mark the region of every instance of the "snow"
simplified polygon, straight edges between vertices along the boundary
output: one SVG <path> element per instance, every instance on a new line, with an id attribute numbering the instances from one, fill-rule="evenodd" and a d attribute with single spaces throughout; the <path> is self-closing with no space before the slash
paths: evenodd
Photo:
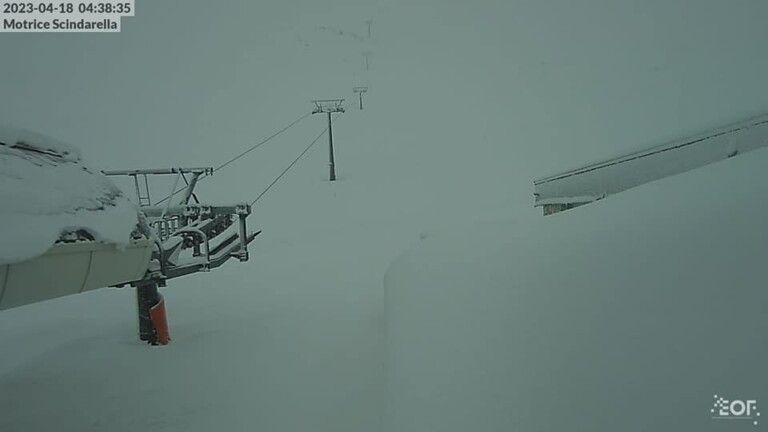
<path id="1" fill-rule="evenodd" d="M 4 242 L 0 243 L 0 265 L 22 261 L 42 254 L 63 236 L 70 237 L 73 231 L 84 230 L 97 241 L 124 245 L 128 242 L 137 222 L 136 208 L 126 197 L 122 191 L 99 172 L 92 169 L 83 163 L 77 150 L 73 147 L 39 135 L 14 128 L 2 126 L 0 130 L 0 175 L 0 235 Z"/>
<path id="2" fill-rule="evenodd" d="M 535 230 L 553 252 L 586 244 L 591 232 L 556 230 L 576 244 L 554 242 L 539 227 L 542 210 L 533 208 L 531 180 L 564 167 L 664 142 L 768 112 L 768 57 L 763 56 L 768 2 L 690 2 L 659 0 L 624 2 L 554 0 L 513 2 L 367 1 L 232 2 L 227 8 L 206 0 L 144 2 L 118 35 L 9 35 L 0 38 L 3 67 L 1 119 L 76 143 L 100 169 L 218 166 L 312 109 L 312 98 L 347 97 L 347 111 L 334 126 L 339 181 L 329 184 L 327 144 L 324 138 L 254 206 L 248 227 L 264 231 L 250 247 L 251 260 L 172 281 L 163 289 L 173 343 L 156 349 L 138 342 L 134 290 L 106 289 L 0 312 L 0 430 L 157 431 L 380 431 L 413 424 L 417 414 L 389 396 L 417 390 L 427 417 L 434 375 L 413 378 L 413 355 L 432 353 L 403 339 L 389 347 L 386 335 L 402 334 L 412 322 L 414 341 L 422 341 L 430 321 L 444 331 L 435 342 L 456 341 L 453 351 L 444 358 L 431 357 L 435 373 L 464 366 L 467 351 L 477 351 L 477 369 L 443 383 L 436 401 L 476 394 L 477 404 L 445 412 L 447 421 L 469 411 L 501 417 L 506 400 L 510 417 L 525 396 L 505 399 L 516 388 L 506 376 L 520 377 L 519 369 L 499 370 L 510 356 L 502 332 L 478 334 L 474 344 L 443 319 L 445 312 L 456 312 L 456 322 L 476 322 L 475 330 L 511 323 L 498 309 L 510 309 L 503 296 L 431 296 L 434 315 L 418 300 L 413 307 L 424 314 L 395 327 L 394 317 L 414 317 L 390 296 L 385 304 L 384 276 L 392 261 L 415 243 L 453 246 L 450 235 L 478 232 L 476 262 L 492 270 L 501 233 Z M 205 202 L 226 204 L 256 198 L 325 126 L 325 116 L 315 115 L 200 184 L 198 196 Z M 734 398 L 765 397 L 742 382 L 708 384 L 711 373 L 701 373 L 698 387 L 661 390 L 636 408 L 651 417 L 660 406 L 700 399 L 700 409 L 681 430 L 694 430 L 701 418 L 708 419 L 712 391 Z M 759 384 L 766 373 L 745 353 L 719 341 L 732 369 L 751 371 Z M 611 229 L 625 231 L 616 238 L 663 229 L 663 218 L 642 220 L 647 208 L 637 205 L 638 222 Z M 569 255 L 564 266 L 549 259 L 545 276 L 559 271 L 602 272 L 618 261 L 577 268 L 578 255 Z M 737 252 L 701 273 L 732 268 L 737 293 L 741 260 L 751 268 L 755 258 Z M 549 217 L 546 223 L 568 224 L 593 207 L 604 208 L 623 194 Z M 729 209 L 713 199 L 725 194 L 705 188 L 690 193 L 713 197 L 694 221 Z M 451 249 L 433 257 L 438 272 L 453 255 L 457 274 L 476 275 Z M 499 402 L 484 411 L 487 394 L 475 391 L 493 378 Z M 689 197 L 664 194 L 663 206 L 683 213 Z M 741 228 L 739 209 L 729 224 L 718 227 L 717 240 Z M 357 111 L 352 87 L 368 84 L 364 112 Z M 373 41 L 361 42 L 347 34 L 365 35 L 368 18 L 374 18 Z M 571 419 L 590 419 L 604 412 L 597 403 Z M 572 411 L 552 409 L 542 421 L 559 421 Z M 543 359 L 541 372 L 529 363 L 531 375 L 550 370 L 553 360 Z M 612 432 L 637 419 L 630 417 L 610 424 Z M 490 422 L 479 419 L 469 430 L 492 429 Z M 751 319 L 760 297 L 735 324 Z M 615 398 L 634 398 L 631 382 Z M 361 52 L 374 52 L 368 74 Z M 656 300 L 637 293 L 639 308 Z M 321 26 L 345 31 L 344 37 L 317 29 Z M 707 250 L 697 241 L 685 253 Z M 530 316 L 542 302 L 525 304 Z M 599 240 L 610 241 L 610 224 Z M 680 225 L 684 234 L 700 225 Z M 628 328 L 618 317 L 616 329 Z"/>
<path id="3" fill-rule="evenodd" d="M 81 156 L 79 152 L 75 147 L 52 138 L 30 131 L 20 128 L 4 125 L 0 125 L 0 144 L 10 147 L 17 146 L 22 146 L 29 147 L 57 154 L 64 159 L 70 161 L 76 161 L 80 160 Z"/>
<path id="4" fill-rule="evenodd" d="M 432 236 L 401 255 L 388 269 L 385 279 L 387 322 L 387 431 L 627 430 L 722 430 L 708 415 L 714 394 L 730 394 L 732 398 L 766 400 L 768 376 L 758 372 L 768 360 L 768 349 L 762 341 L 768 328 L 768 292 L 760 281 L 768 277 L 764 261 L 768 255 L 768 231 L 765 224 L 768 188 L 768 150 L 758 150 L 744 157 L 730 159 L 682 175 L 655 182 L 600 201 L 527 224 L 473 224 L 455 232 Z"/>
<path id="5" fill-rule="evenodd" d="M 554 203 L 572 203 L 585 202 L 582 196 L 607 196 L 655 180 L 680 173 L 741 154 L 768 146 L 768 117 L 764 116 L 749 121 L 705 133 L 698 136 L 677 141 L 590 165 L 536 181 L 536 205 L 544 205 Z"/>

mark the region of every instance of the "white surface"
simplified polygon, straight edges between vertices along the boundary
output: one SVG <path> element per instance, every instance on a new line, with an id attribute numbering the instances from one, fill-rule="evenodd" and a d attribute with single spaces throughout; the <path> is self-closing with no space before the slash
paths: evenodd
<path id="1" fill-rule="evenodd" d="M 0 309 L 12 308 L 59 297 L 139 280 L 145 275 L 154 246 L 152 240 L 141 239 L 133 241 L 123 247 L 89 241 L 85 242 L 56 244 L 43 255 L 16 263 L 0 265 Z"/>
<path id="2" fill-rule="evenodd" d="M 403 255 L 389 268 L 385 280 L 387 303 L 387 431 L 452 431 L 569 430 L 614 431 L 681 430 L 720 431 L 724 425 L 709 416 L 715 393 L 731 399 L 768 400 L 768 376 L 761 371 L 768 360 L 768 348 L 761 342 L 768 328 L 768 291 L 760 281 L 768 277 L 765 261 L 768 256 L 767 200 L 754 198 L 768 196 L 768 150 L 759 150 L 744 157 L 727 160 L 686 174 L 648 184 L 604 200 L 525 225 L 479 224 L 428 238 Z M 736 421 L 732 427 L 752 427 L 751 421 Z"/>
<path id="3" fill-rule="evenodd" d="M 428 237 L 479 221 L 516 220 L 521 227 L 542 215 L 533 205 L 531 180 L 562 168 L 670 140 L 768 111 L 768 55 L 764 57 L 768 1 L 676 1 L 610 2 L 602 0 L 496 1 L 360 1 L 233 2 L 226 7 L 208 0 L 143 2 L 121 34 L 59 38 L 16 35 L 0 38 L 3 66 L 1 119 L 77 143 L 101 168 L 205 166 L 224 162 L 311 109 L 311 98 L 347 97 L 349 109 L 334 128 L 339 182 L 327 184 L 327 147 L 324 139 L 255 206 L 250 226 L 264 230 L 251 247 L 251 261 L 172 282 L 164 289 L 173 343 L 162 349 L 149 349 L 137 340 L 133 290 L 104 290 L 0 312 L 0 384 L 0 430 L 155 431 L 308 431 L 353 432 L 381 430 L 385 415 L 383 275 L 392 259 L 426 232 Z M 325 118 L 317 115 L 200 184 L 200 198 L 225 203 L 255 198 L 325 126 Z M 364 112 L 353 109 L 352 86 L 368 84 Z M 640 409 L 652 415 L 655 408 L 684 396 L 661 394 Z M 368 17 L 373 19 L 374 42 L 365 45 L 346 33 L 364 34 Z M 673 196 L 661 206 L 685 206 L 685 197 Z M 363 51 L 372 51 L 370 76 L 365 75 Z M 749 397 L 747 387 L 732 390 L 735 397 Z M 345 35 L 319 30 L 320 26 L 344 30 Z M 710 394 L 699 412 L 708 415 Z"/>
<path id="4" fill-rule="evenodd" d="M 35 132 L 13 127 L 6 125 L 0 126 L 0 142 L 6 146 L 22 145 L 56 153 L 61 156 L 64 160 L 75 162 L 81 159 L 81 155 L 78 149 L 73 146 Z"/>
<path id="5" fill-rule="evenodd" d="M 738 155 L 768 146 L 768 116 L 763 116 L 749 121 L 706 132 L 696 136 L 632 153 L 538 180 L 535 183 L 536 205 L 589 202 L 598 197 L 608 196 L 642 184 L 684 172 Z"/>
<path id="6" fill-rule="evenodd" d="M 18 262 L 41 255 L 53 245 L 64 232 L 84 229 L 98 241 L 120 245 L 126 244 L 137 221 L 136 210 L 121 191 L 99 172 L 88 167 L 81 160 L 78 151 L 71 146 L 31 133 L 8 127 L 0 128 L 0 162 L 0 239 L 0 264 Z M 40 152 L 17 147 L 18 143 L 44 151 Z"/>

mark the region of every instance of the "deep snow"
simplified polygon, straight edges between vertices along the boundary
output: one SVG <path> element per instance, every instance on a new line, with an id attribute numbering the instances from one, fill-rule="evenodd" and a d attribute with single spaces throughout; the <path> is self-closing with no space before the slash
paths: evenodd
<path id="1" fill-rule="evenodd" d="M 569 1 L 428 1 L 234 2 L 223 8 L 215 1 L 140 2 L 136 14 L 116 35 L 5 35 L 0 39 L 3 73 L 0 119 L 78 144 L 97 167 L 108 169 L 217 165 L 312 109 L 310 99 L 346 96 L 349 109 L 335 129 L 339 182 L 327 184 L 327 149 L 322 141 L 255 206 L 250 226 L 264 230 L 251 247 L 252 261 L 174 281 L 165 289 L 173 343 L 164 349 L 151 349 L 137 342 L 133 292 L 109 289 L 6 311 L 0 314 L 0 430 L 69 429 L 87 431 L 179 430 L 347 431 L 380 430 L 385 422 L 385 320 L 383 276 L 391 261 L 415 242 L 480 221 L 510 221 L 521 226 L 542 217 L 533 207 L 531 181 L 542 175 L 766 113 L 768 61 L 763 55 L 768 4 L 761 0 L 735 2 L 650 0 L 645 2 Z M 323 116 L 312 116 L 264 147 L 200 184 L 200 199 L 223 203 L 254 199 L 325 126 Z M 365 112 L 354 111 L 352 86 L 369 85 Z M 372 17 L 374 40 L 363 42 L 346 33 L 362 34 Z M 659 206 L 685 206 L 686 199 L 674 196 Z M 373 51 L 368 75 L 361 52 Z M 659 395 L 657 405 L 680 396 Z"/>
<path id="2" fill-rule="evenodd" d="M 760 281 L 768 277 L 764 263 L 768 253 L 768 230 L 765 226 L 768 150 L 759 150 L 745 157 L 738 157 L 640 187 L 573 210 L 525 224 L 471 224 L 449 232 L 436 233 L 401 255 L 386 272 L 387 348 L 387 430 L 406 432 L 430 430 L 448 431 L 571 430 L 608 431 L 686 430 L 707 431 L 725 430 L 719 421 L 710 419 L 713 394 L 760 401 L 768 399 L 768 375 L 762 370 L 768 359 L 768 349 L 762 341 L 768 329 L 768 292 Z M 752 427 L 752 420 L 732 420 L 735 427 Z"/>
<path id="3" fill-rule="evenodd" d="M 0 264 L 19 262 L 42 254 L 65 234 L 81 230 L 87 231 L 91 239 L 123 246 L 128 242 L 137 222 L 137 210 L 122 191 L 102 174 L 83 163 L 78 150 L 74 147 L 34 133 L 6 126 L 0 126 L 0 221 Z"/>

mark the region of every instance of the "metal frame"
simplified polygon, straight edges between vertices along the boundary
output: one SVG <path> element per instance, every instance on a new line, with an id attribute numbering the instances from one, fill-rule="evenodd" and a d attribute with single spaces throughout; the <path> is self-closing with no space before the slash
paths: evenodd
<path id="1" fill-rule="evenodd" d="M 534 207 L 544 207 L 544 215 L 587 204 L 640 185 L 691 170 L 754 150 L 768 146 L 768 114 L 747 121 L 716 129 L 712 131 L 633 152 L 539 179 L 534 181 Z"/>
<path id="2" fill-rule="evenodd" d="M 313 100 L 312 103 L 315 104 L 315 108 L 312 113 L 315 114 L 320 113 L 324 113 L 345 112 L 343 105 L 346 99 L 328 99 L 324 100 Z"/>
<path id="3" fill-rule="evenodd" d="M 159 265 L 152 269 L 145 279 L 154 279 L 162 283 L 166 280 L 201 271 L 209 271 L 220 266 L 232 257 L 244 263 L 249 257 L 247 246 L 261 231 L 254 233 L 247 233 L 246 219 L 251 213 L 251 205 L 243 203 L 238 205 L 222 206 L 214 206 L 191 204 L 164 209 L 153 207 L 143 209 L 148 224 L 159 238 L 161 246 L 156 258 Z M 178 225 L 172 232 L 159 229 L 160 224 L 173 219 Z M 185 260 L 176 261 L 171 258 L 186 249 L 191 249 L 191 257 Z M 181 242 L 174 238 L 181 238 Z"/>
<path id="4" fill-rule="evenodd" d="M 171 168 L 149 169 L 123 170 L 117 170 L 101 171 L 105 176 L 128 176 L 133 177 L 137 200 L 138 204 L 142 207 L 148 207 L 152 205 L 148 176 L 153 175 L 177 175 L 176 182 L 169 198 L 169 202 L 177 192 L 176 187 L 179 179 L 183 179 L 186 185 L 186 191 L 181 200 L 182 203 L 187 203 L 191 197 L 195 197 L 193 191 L 201 176 L 209 176 L 213 175 L 214 169 L 211 167 L 196 167 L 192 168 Z M 191 180 L 187 180 L 185 174 L 192 174 Z M 139 177 L 143 177 L 143 186 L 140 184 Z"/>
<path id="5" fill-rule="evenodd" d="M 232 258 L 244 262 L 249 259 L 248 246 L 261 231 L 249 234 L 246 221 L 252 210 L 250 204 L 214 205 L 200 204 L 193 191 L 201 177 L 213 175 L 213 167 L 197 168 L 178 168 L 102 171 L 107 176 L 133 176 L 140 208 L 139 229 L 144 236 L 154 241 L 155 249 L 150 260 L 149 268 L 144 277 L 128 283 L 137 289 L 140 338 L 154 345 L 158 342 L 157 330 L 148 311 L 162 300 L 156 288 L 166 286 L 167 280 L 199 272 L 206 272 L 219 267 Z M 176 179 L 165 204 L 160 206 L 161 200 L 152 206 L 148 177 L 152 175 L 175 175 Z M 173 205 L 174 196 L 184 190 L 183 196 Z M 185 180 L 185 189 L 177 189 L 179 179 Z M 139 187 L 139 176 L 144 178 L 144 188 Z M 186 174 L 191 174 L 191 179 L 187 180 Z M 196 202 L 190 203 L 192 197 Z"/>

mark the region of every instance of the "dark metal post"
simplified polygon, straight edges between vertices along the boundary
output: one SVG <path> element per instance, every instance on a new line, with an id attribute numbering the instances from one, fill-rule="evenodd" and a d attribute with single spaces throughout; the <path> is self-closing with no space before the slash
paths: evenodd
<path id="1" fill-rule="evenodd" d="M 240 249 L 238 257 L 241 262 L 247 261 L 249 257 L 247 247 L 247 242 L 246 219 L 247 215 L 243 214 L 239 214 L 239 223 L 240 245 Z"/>
<path id="2" fill-rule="evenodd" d="M 138 305 L 139 331 L 139 335 L 141 340 L 153 345 L 158 345 L 158 339 L 150 314 L 150 309 L 158 303 L 160 299 L 157 282 L 150 281 L 146 284 L 136 286 Z"/>
<path id="3" fill-rule="evenodd" d="M 139 181 L 137 175 L 133 175 L 134 180 L 137 199 L 140 206 L 142 205 L 142 198 L 141 200 L 142 195 L 140 191 Z"/>
<path id="4" fill-rule="evenodd" d="M 368 87 L 364 86 L 359 86 L 361 87 L 354 87 L 353 89 L 353 93 L 355 93 L 359 95 L 359 109 L 363 111 L 363 93 L 367 93 Z"/>
<path id="5" fill-rule="evenodd" d="M 341 113 L 345 112 L 343 106 L 344 99 L 330 99 L 328 100 L 317 100 L 313 101 L 316 107 L 312 112 L 313 114 L 326 113 L 328 120 L 328 126 L 327 130 L 329 138 L 329 155 L 330 181 L 332 182 L 336 180 L 335 161 L 333 142 L 332 121 L 332 113 Z"/>
<path id="6" fill-rule="evenodd" d="M 330 111 L 327 113 L 328 117 L 328 125 L 329 145 L 330 177 L 330 181 L 335 181 L 336 179 L 335 164 L 333 143 L 332 124 L 332 114 Z"/>
<path id="7" fill-rule="evenodd" d="M 149 189 L 148 179 L 146 174 L 144 174 L 144 180 L 146 192 L 146 198 L 147 206 L 151 206 L 152 204 L 150 193 L 150 187 Z"/>

